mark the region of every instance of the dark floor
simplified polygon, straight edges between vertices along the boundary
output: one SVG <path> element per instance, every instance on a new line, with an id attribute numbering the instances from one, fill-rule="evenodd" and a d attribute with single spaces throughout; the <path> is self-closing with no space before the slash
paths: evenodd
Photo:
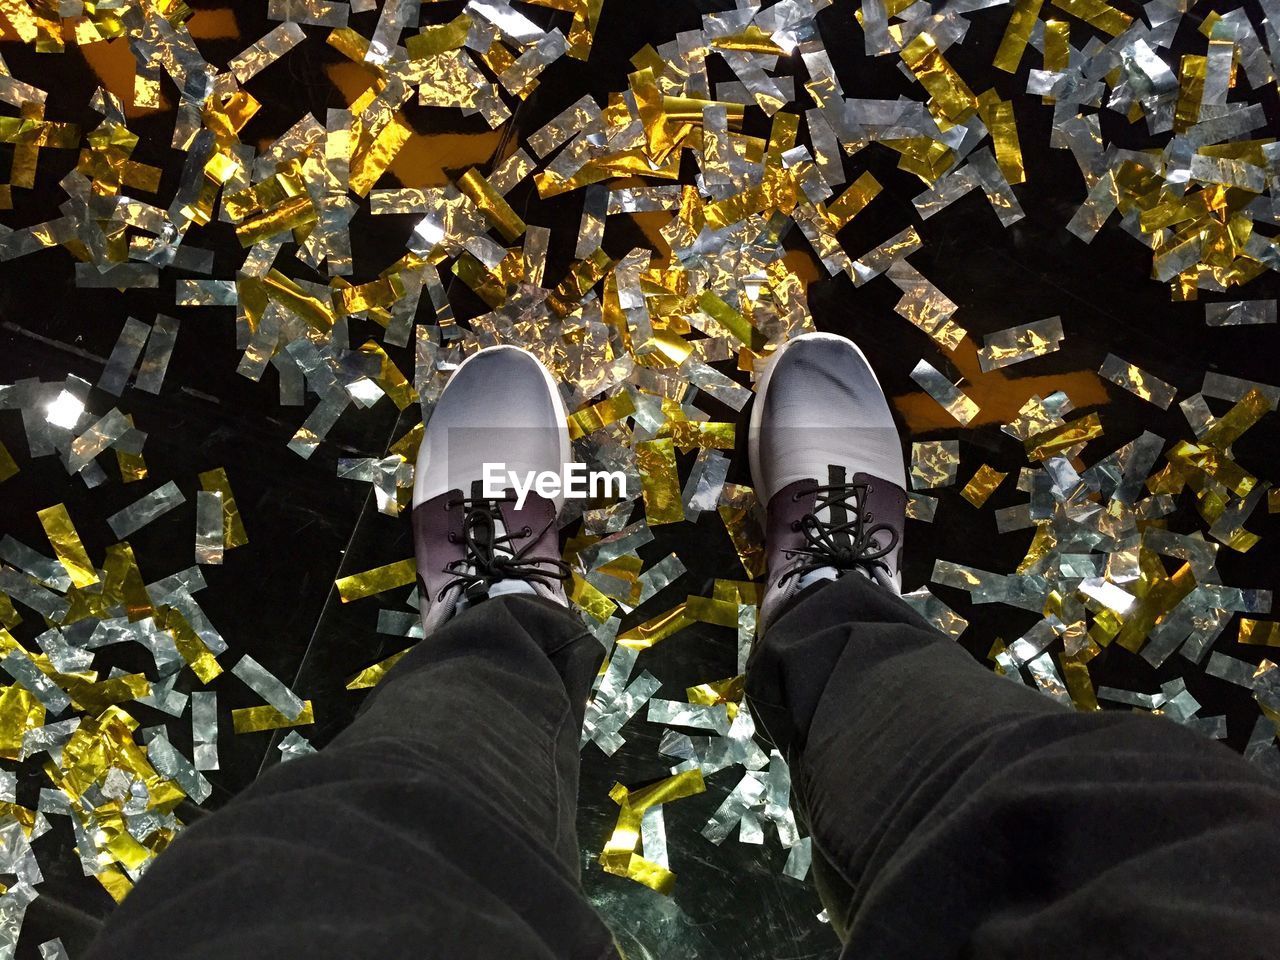
<path id="1" fill-rule="evenodd" d="M 403 601 L 409 589 L 343 606 L 333 590 L 333 579 L 410 555 L 408 523 L 376 513 L 368 486 L 335 478 L 339 457 L 378 456 L 416 420 L 386 402 L 345 416 L 311 459 L 303 462 L 285 445 L 308 411 L 278 406 L 274 378 L 255 384 L 238 375 L 230 308 L 181 310 L 182 334 L 161 396 L 131 392 L 127 409 L 149 436 L 145 453 L 152 480 L 87 489 L 52 459 L 27 459 L 19 416 L 0 411 L 0 438 L 20 462 L 21 473 L 0 487 L 0 531 L 34 546 L 44 542 L 35 510 L 64 501 L 94 558 L 113 540 L 103 518 L 170 478 L 191 498 L 201 470 L 226 467 L 251 540 L 204 573 L 210 585 L 199 600 L 222 634 L 315 702 L 317 723 L 303 733 L 320 747 L 351 718 L 362 697 L 342 687 L 349 676 L 409 642 L 375 633 L 376 610 Z M 1274 328 L 1206 328 L 1201 303 L 1169 303 L 1168 286 L 1150 279 L 1150 252 L 1112 224 L 1088 247 L 1062 230 L 1085 192 L 1070 154 L 1047 149 L 1051 111 L 1022 98 L 1016 101 L 1029 183 L 1016 189 L 1028 217 L 1006 231 L 978 190 L 920 226 L 926 247 L 911 262 L 962 307 L 956 318 L 973 336 L 1060 314 L 1068 335 L 1060 353 L 992 374 L 961 368 L 984 413 L 976 425 L 959 431 L 910 401 L 900 405 L 906 439 L 959 437 L 962 481 L 982 462 L 1015 473 L 1026 459 L 997 429 L 1029 395 L 1067 388 L 1080 409 L 1098 409 L 1106 432 L 1090 449 L 1096 458 L 1149 429 L 1168 439 L 1190 435 L 1176 404 L 1167 414 L 1096 378 L 1105 354 L 1116 353 L 1178 386 L 1179 398 L 1198 391 L 1206 370 L 1276 384 Z M 821 906 L 809 887 L 779 875 L 786 854 L 775 844 L 710 846 L 697 832 L 738 778 L 729 771 L 710 780 L 707 795 L 673 804 L 666 814 L 678 887 L 670 899 L 601 872 L 594 859 L 617 814 L 606 793 L 613 782 L 641 783 L 666 772 L 656 748 L 662 729 L 636 719 L 626 728 L 627 746 L 610 760 L 590 745 L 584 752 L 580 825 L 586 887 L 635 957 L 833 958 L 837 941 L 816 916 Z M 57 249 L 0 265 L 0 383 L 76 375 L 95 381 L 126 317 L 174 313 L 171 278 L 154 291 L 79 290 L 69 256 Z M 534 130 L 579 95 L 624 89 L 633 51 L 697 26 L 701 4 L 654 0 L 607 0 L 590 64 L 561 60 L 545 74 L 538 93 L 517 118 L 522 131 Z M 927 337 L 891 312 L 900 292 L 883 278 L 855 290 L 844 276 L 813 281 L 808 291 L 816 325 L 857 339 L 895 399 L 920 395 L 907 375 L 920 356 L 935 357 Z M 935 557 L 1007 572 L 1024 556 L 1030 531 L 997 536 L 991 510 L 1023 500 L 1008 482 L 981 511 L 944 489 L 936 524 L 910 524 L 904 581 L 908 590 L 928 582 Z M 99 885 L 83 877 L 59 817 L 53 836 L 38 842 L 46 879 L 27 917 L 20 955 L 59 935 L 74 955 L 112 904 Z M 317 114 L 346 102 L 332 73 L 333 52 L 311 43 L 251 81 L 265 108 L 253 122 L 257 137 L 274 137 L 307 108 Z M 88 99 L 101 71 L 113 70 L 105 54 L 38 55 L 11 42 L 0 47 L 13 75 L 50 90 L 49 116 L 89 123 Z M 278 758 L 279 733 L 232 736 L 227 711 L 257 702 L 247 687 L 219 685 L 222 768 L 209 774 L 216 791 L 202 809 L 185 803 L 180 814 L 189 821 L 216 809 Z M 735 639 L 729 630 L 700 625 L 647 653 L 645 667 L 664 681 L 663 696 L 734 671 Z M 841 237 L 851 254 L 866 251 L 914 220 L 909 200 L 921 187 L 887 151 L 866 150 L 847 163 L 851 175 L 869 166 L 887 190 Z M 674 593 L 707 594 L 715 576 L 742 576 L 719 519 L 708 513 L 696 526 L 663 526 L 642 554 L 649 563 L 677 549 L 690 570 Z M 849 95 L 892 98 L 911 89 L 893 63 L 865 60 L 849 4 L 836 3 L 819 18 Z M 478 118 L 460 124 L 452 112 L 421 109 L 411 117 L 418 131 L 437 138 L 441 169 L 452 177 L 501 148 Z M 130 537 L 148 582 L 191 564 L 190 518 L 173 513 Z M 969 38 L 951 57 L 961 70 L 1009 95 L 1024 87 L 1027 62 L 1015 77 L 988 68 L 1008 12 L 976 14 Z M 1263 539 L 1247 556 L 1221 551 L 1223 582 L 1244 587 L 1276 587 L 1280 520 L 1259 510 L 1250 526 Z M 970 607 L 963 592 L 930 587 L 972 622 L 961 642 L 982 658 L 994 637 L 1017 638 L 1037 617 L 997 605 Z M 73 152 L 42 151 L 37 190 L 15 192 L 15 208 L 0 219 L 14 227 L 54 217 Z M 549 277 L 568 260 L 581 206 L 573 197 L 540 203 L 525 184 L 511 199 L 527 220 L 556 228 Z M 1230 745 L 1242 748 L 1257 712 L 1245 690 L 1192 674 L 1187 684 L 1208 715 L 1227 714 Z M 1148 691 L 1183 668 L 1172 662 L 1160 672 L 1113 648 L 1094 667 L 1095 681 Z M 358 274 L 369 275 L 400 254 L 404 237 L 364 217 L 353 222 Z M 235 4 L 236 33 L 200 42 L 206 57 L 220 64 L 270 27 L 253 4 Z M 157 113 L 131 123 L 144 140 L 135 158 L 162 164 L 170 178 L 181 164 L 167 146 L 172 117 Z M 1272 417 L 1243 438 L 1234 450 L 1241 465 L 1264 477 L 1275 472 L 1276 422 Z M 641 241 L 640 228 L 614 217 L 604 246 L 617 257 Z M 227 276 L 239 251 L 224 224 L 203 241 L 219 251 L 218 275 Z M 1245 300 L 1277 296 L 1274 273 L 1238 292 Z M 668 592 L 635 612 L 630 626 L 676 602 Z M 460 317 L 480 312 L 467 290 L 453 298 Z M 189 726 L 173 723 L 175 745 L 189 750 Z M 388 348 L 403 370 L 412 370 L 412 353 Z M 39 772 L 19 792 L 34 805 Z M 1174 529 L 1198 529 L 1193 515 L 1175 520 Z M 165 719 L 138 706 L 143 726 Z M 367 35 L 374 14 L 352 18 Z"/>

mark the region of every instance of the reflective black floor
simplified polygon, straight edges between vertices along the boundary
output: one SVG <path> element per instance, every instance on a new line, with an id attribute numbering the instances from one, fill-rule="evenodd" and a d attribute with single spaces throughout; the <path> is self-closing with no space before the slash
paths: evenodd
<path id="1" fill-rule="evenodd" d="M 87 489 L 52 459 L 26 459 L 18 414 L 0 410 L 0 437 L 20 461 L 22 472 L 0 486 L 0 530 L 32 545 L 44 542 L 35 510 L 65 501 L 92 557 L 114 540 L 104 518 L 169 478 L 191 498 L 200 471 L 222 466 L 230 477 L 251 540 L 217 567 L 205 567 L 204 609 L 223 634 L 316 704 L 316 724 L 303 732 L 320 747 L 352 718 L 362 697 L 343 688 L 350 675 L 410 642 L 374 631 L 379 607 L 403 606 L 409 588 L 344 606 L 333 590 L 334 579 L 410 555 L 408 522 L 377 513 L 367 486 L 336 478 L 339 457 L 378 457 L 417 420 L 385 402 L 346 414 L 312 458 L 303 462 L 285 446 L 307 411 L 279 406 L 274 380 L 252 383 L 235 373 L 237 358 L 229 309 L 183 310 L 181 335 L 162 395 L 130 394 L 129 411 L 149 436 L 145 453 L 153 481 Z M 981 374 L 972 345 L 961 346 L 955 363 L 983 414 L 961 431 L 907 377 L 920 356 L 933 356 L 928 338 L 891 311 L 900 293 L 885 278 L 855 289 L 846 276 L 827 279 L 798 235 L 786 240 L 803 270 L 817 327 L 851 336 L 862 346 L 894 400 L 906 443 L 923 438 L 960 438 L 962 481 L 982 462 L 1015 473 L 1026 460 L 998 431 L 1030 394 L 1066 389 L 1080 411 L 1098 410 L 1106 432 L 1097 449 L 1110 451 L 1148 428 L 1166 438 L 1188 435 L 1177 405 L 1165 413 L 1100 380 L 1093 371 L 1113 352 L 1177 385 L 1180 397 L 1197 392 L 1207 370 L 1277 384 L 1276 343 L 1253 328 L 1207 328 L 1198 303 L 1169 303 L 1168 286 L 1150 279 L 1150 252 L 1112 224 L 1087 246 L 1062 230 L 1084 194 L 1070 154 L 1047 149 L 1051 109 L 1017 104 L 1029 183 L 1016 189 L 1028 217 L 1005 230 L 977 190 L 919 227 L 926 246 L 911 262 L 961 307 L 956 319 L 974 336 L 1058 314 L 1068 332 L 1062 351 L 1023 368 Z M 627 745 L 611 759 L 589 745 L 583 755 L 580 825 L 585 886 L 634 957 L 831 958 L 838 952 L 812 889 L 780 874 L 785 855 L 772 837 L 762 848 L 729 840 L 716 849 L 697 833 L 738 778 L 731 771 L 711 778 L 706 795 L 672 804 L 666 819 L 678 887 L 670 899 L 602 872 L 594 860 L 617 815 L 608 788 L 658 779 L 669 766 L 655 749 L 663 729 L 637 718 L 626 729 Z M 124 292 L 78 289 L 71 260 L 57 249 L 0 265 L 0 383 L 78 375 L 96 381 L 124 318 L 173 311 L 173 288 Z M 607 0 L 591 62 L 554 64 L 517 120 L 524 133 L 536 128 L 585 91 L 598 98 L 625 87 L 633 51 L 698 26 L 701 4 L 653 0 Z M 1026 554 L 1029 531 L 998 536 L 991 511 L 1024 499 L 1007 482 L 982 511 L 959 499 L 959 486 L 940 491 L 939 523 L 908 526 L 904 582 L 908 589 L 927 583 L 936 557 L 1008 571 Z M 61 817 L 39 845 L 46 878 L 27 918 L 20 956 L 55 935 L 76 955 L 112 903 L 99 886 L 82 876 Z M 266 108 L 252 122 L 263 140 L 279 134 L 305 106 L 317 114 L 346 102 L 338 58 L 311 52 L 265 70 L 252 84 Z M 687 594 L 708 594 L 714 578 L 743 576 L 719 519 L 706 514 L 699 523 L 656 527 L 657 540 L 640 551 L 648 563 L 678 549 L 689 574 L 635 612 L 625 627 L 665 610 Z M 104 52 L 42 56 L 11 43 L 0 46 L 14 76 L 37 77 L 51 93 L 49 114 L 89 123 L 87 100 L 102 73 L 109 84 L 120 65 Z M 661 697 L 734 672 L 736 637 L 727 629 L 698 625 L 646 653 L 645 667 L 664 682 Z M 412 116 L 434 168 L 414 181 L 400 168 L 388 179 L 426 186 L 485 162 L 501 145 L 478 118 L 460 122 L 453 112 L 422 110 Z M 202 808 L 183 804 L 184 820 L 208 815 L 279 758 L 280 732 L 232 736 L 224 711 L 257 702 L 243 685 L 219 686 L 224 729 L 214 795 Z M 869 249 L 906 226 L 920 182 L 895 168 L 895 156 L 865 150 L 849 170 L 872 169 L 886 191 L 840 238 L 853 254 Z M 818 18 L 850 96 L 893 98 L 909 85 L 893 65 L 864 59 L 849 4 L 837 3 Z M 131 537 L 148 582 L 191 564 L 190 521 L 173 514 Z M 961 642 L 981 659 L 995 637 L 1014 639 L 1038 617 L 998 605 L 972 607 L 964 593 L 932 585 L 933 591 L 972 622 Z M 1280 520 L 1259 510 L 1249 527 L 1263 538 L 1247 556 L 1221 551 L 1223 582 L 1245 587 L 1276 587 Z M 509 198 L 527 221 L 554 227 L 550 276 L 569 261 L 581 206 L 573 197 L 539 203 L 526 183 Z M 1207 715 L 1226 713 L 1230 745 L 1242 748 L 1257 712 L 1246 691 L 1201 676 L 1187 681 Z M 1012 92 L 1026 78 L 994 74 L 989 66 L 1007 17 L 975 17 L 969 40 L 951 55 L 961 71 Z M 45 152 L 35 190 L 19 192 L 2 222 L 20 226 L 56 215 L 59 181 L 75 157 Z M 235 4 L 210 21 L 205 56 L 222 63 L 271 26 L 252 4 Z M 1157 672 L 1123 651 L 1108 650 L 1094 669 L 1101 682 L 1148 691 L 1175 674 L 1175 663 Z M 356 218 L 356 260 L 374 272 L 400 254 L 405 236 Z M 136 156 L 175 175 L 181 161 L 166 147 L 173 118 L 159 113 L 132 124 L 143 140 Z M 1275 474 L 1276 420 L 1271 417 L 1244 437 L 1234 449 L 1239 463 L 1263 477 Z M 644 241 L 644 219 L 611 218 L 604 246 L 616 258 Z M 450 296 L 461 320 L 484 308 L 460 283 Z M 1276 297 L 1274 273 L 1244 289 L 1245 299 Z M 240 255 L 228 226 L 218 258 Z M 19 785 L 19 799 L 34 805 L 37 780 Z M 747 483 L 745 458 L 736 457 L 730 479 Z M 409 351 L 389 349 L 403 370 L 414 367 Z M 138 707 L 143 726 L 164 719 Z"/>

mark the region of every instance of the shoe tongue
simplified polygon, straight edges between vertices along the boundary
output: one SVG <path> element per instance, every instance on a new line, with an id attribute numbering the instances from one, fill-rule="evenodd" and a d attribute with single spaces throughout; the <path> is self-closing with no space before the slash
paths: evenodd
<path id="1" fill-rule="evenodd" d="M 829 528 L 839 527 L 852 519 L 850 507 L 847 499 L 842 499 L 836 489 L 823 494 L 819 493 L 814 515 L 819 522 Z M 847 486 L 848 478 L 846 468 L 838 465 L 828 465 L 826 478 L 819 478 L 818 486 L 839 487 Z M 843 546 L 851 546 L 852 540 L 849 530 L 833 534 L 835 541 Z"/>
<path id="2" fill-rule="evenodd" d="M 503 503 L 497 503 L 491 511 L 492 523 L 492 551 L 494 556 L 510 558 L 516 556 L 513 541 L 506 540 L 507 527 L 502 514 Z M 538 583 L 515 578 L 495 581 L 482 591 L 483 596 L 490 598 L 498 596 L 516 594 L 541 595 Z M 460 602 L 464 605 L 473 601 L 477 598 L 464 596 Z M 473 490 L 473 496 L 478 498 L 481 494 L 478 484 Z M 474 566 L 469 571 L 475 573 Z"/>

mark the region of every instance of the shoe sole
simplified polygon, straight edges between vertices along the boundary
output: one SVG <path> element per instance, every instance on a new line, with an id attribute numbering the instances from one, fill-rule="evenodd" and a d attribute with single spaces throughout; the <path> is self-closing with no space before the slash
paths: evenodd
<path id="1" fill-rule="evenodd" d="M 560 462 L 557 466 L 562 470 L 573 460 L 567 420 L 568 416 L 557 384 L 548 369 L 533 353 L 523 348 L 507 344 L 502 344 L 483 348 L 465 359 L 451 375 L 445 389 L 472 361 L 481 356 L 506 351 L 521 353 L 533 360 L 543 378 L 557 415 L 557 429 Z M 552 499 L 557 515 L 562 511 L 565 499 L 562 492 Z"/>
<path id="2" fill-rule="evenodd" d="M 869 370 L 878 389 L 884 394 L 883 389 L 874 370 L 861 349 L 856 343 L 848 338 L 834 334 L 821 332 L 814 332 L 801 335 L 786 342 L 775 353 L 768 367 L 759 382 L 749 422 L 748 441 L 748 456 L 752 482 L 758 494 L 760 473 L 759 464 L 759 437 L 764 408 L 764 400 L 773 372 L 782 356 L 790 346 L 799 342 L 826 341 L 837 342 L 851 347 Z M 762 507 L 768 504 L 762 501 Z"/>

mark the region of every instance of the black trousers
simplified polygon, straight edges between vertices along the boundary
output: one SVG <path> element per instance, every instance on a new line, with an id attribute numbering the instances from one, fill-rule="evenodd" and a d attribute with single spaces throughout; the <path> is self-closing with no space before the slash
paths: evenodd
<path id="1" fill-rule="evenodd" d="M 805 593 L 757 647 L 748 671 L 748 692 L 756 717 L 791 761 L 796 805 L 813 838 L 815 878 L 849 958 L 1259 958 L 1280 956 L 1280 788 L 1228 750 L 1168 721 L 1124 713 L 1078 714 L 986 670 L 897 599 L 858 576 Z M 580 892 L 574 821 L 582 708 L 601 657 L 598 643 L 566 612 L 535 598 L 506 597 L 470 610 L 408 654 L 373 692 L 360 718 L 319 754 L 275 767 L 221 811 L 183 833 L 112 916 L 89 956 L 167 959 L 180 942 L 184 958 L 517 957 L 595 958 L 615 956 L 613 941 Z"/>

